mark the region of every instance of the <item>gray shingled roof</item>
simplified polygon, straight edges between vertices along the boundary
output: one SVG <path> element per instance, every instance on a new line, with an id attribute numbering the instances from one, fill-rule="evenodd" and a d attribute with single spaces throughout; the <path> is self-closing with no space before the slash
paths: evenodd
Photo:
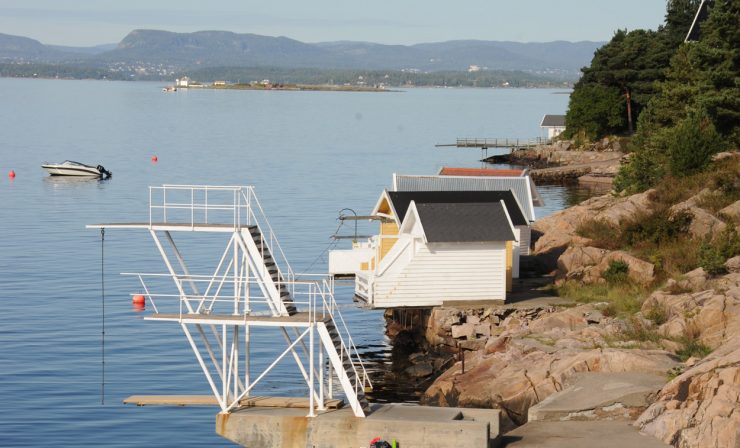
<path id="1" fill-rule="evenodd" d="M 566 120 L 565 122 L 566 116 L 564 115 L 545 115 L 540 126 L 543 127 L 566 127 Z"/>
<path id="2" fill-rule="evenodd" d="M 530 222 L 536 221 L 533 206 L 540 206 L 544 204 L 537 191 L 531 183 L 531 179 L 527 176 L 523 177 L 485 177 L 463 176 L 413 175 L 404 175 L 394 174 L 394 191 L 504 191 L 511 190 L 519 202 L 525 215 Z"/>
<path id="3" fill-rule="evenodd" d="M 422 203 L 487 203 L 504 201 L 506 207 L 512 222 L 514 226 L 528 225 L 529 221 L 525 216 L 521 207 L 511 190 L 503 191 L 482 191 L 416 191 L 388 192 L 388 195 L 398 218 L 399 222 L 402 222 L 406 214 L 411 201 L 415 201 L 417 206 Z"/>
<path id="4" fill-rule="evenodd" d="M 418 203 L 416 207 L 427 242 L 431 243 L 444 242 L 477 242 L 514 241 L 515 237 L 510 224 L 503 203 Z"/>

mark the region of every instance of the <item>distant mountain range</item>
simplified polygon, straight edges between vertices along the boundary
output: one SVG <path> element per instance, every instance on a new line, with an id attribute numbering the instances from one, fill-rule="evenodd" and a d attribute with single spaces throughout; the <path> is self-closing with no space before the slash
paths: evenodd
<path id="1" fill-rule="evenodd" d="M 74 64 L 95 67 L 139 64 L 165 66 L 178 71 L 209 67 L 260 67 L 359 70 L 397 70 L 429 72 L 450 71 L 467 71 L 472 65 L 484 70 L 522 71 L 572 79 L 578 77 L 580 68 L 589 64 L 594 52 L 604 42 L 567 42 L 527 43 L 471 40 L 411 45 L 389 45 L 350 41 L 315 43 L 306 43 L 285 37 L 275 37 L 219 31 L 203 31 L 191 33 L 178 33 L 154 30 L 134 30 L 116 45 L 103 45 L 92 47 L 70 47 L 46 45 L 30 38 L 0 34 L 0 63 Z"/>

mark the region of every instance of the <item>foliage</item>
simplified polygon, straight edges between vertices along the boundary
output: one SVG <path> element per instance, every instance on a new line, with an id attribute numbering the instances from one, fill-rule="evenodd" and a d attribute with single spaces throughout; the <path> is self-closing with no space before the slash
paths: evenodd
<path id="1" fill-rule="evenodd" d="M 606 270 L 603 272 L 602 276 L 609 284 L 622 283 L 628 281 L 629 269 L 629 265 L 625 262 L 621 260 L 611 260 Z"/>
<path id="2" fill-rule="evenodd" d="M 642 191 L 659 183 L 664 174 L 685 175 L 683 171 L 694 172 L 707 167 L 710 155 L 720 150 L 737 148 L 740 135 L 738 128 L 740 121 L 740 57 L 736 43 L 740 38 L 740 11 L 735 0 L 716 0 L 707 20 L 702 25 L 701 41 L 682 45 L 672 58 L 664 80 L 658 83 L 658 92 L 649 102 L 639 120 L 638 131 L 630 148 L 633 154 L 629 162 L 622 167 L 615 184 L 616 189 L 632 192 Z"/>
<path id="3" fill-rule="evenodd" d="M 652 306 L 649 311 L 645 314 L 645 318 L 646 318 L 652 322 L 657 326 L 664 324 L 668 319 L 668 311 L 664 305 L 660 304 L 655 304 L 657 305 Z"/>
<path id="4" fill-rule="evenodd" d="M 703 170 L 711 160 L 712 155 L 722 151 L 725 147 L 725 142 L 715 129 L 714 125 L 704 113 L 695 113 L 690 115 L 670 131 L 668 149 L 670 171 L 675 176 L 690 174 Z"/>
<path id="5" fill-rule="evenodd" d="M 668 0 L 665 24 L 656 31 L 636 30 L 629 32 L 622 30 L 617 31 L 611 41 L 596 51 L 590 66 L 583 69 L 583 76 L 575 86 L 570 102 L 566 120 L 567 125 L 566 136 L 571 137 L 584 130 L 592 138 L 600 138 L 608 134 L 630 132 L 638 118 L 656 92 L 656 83 L 666 80 L 666 72 L 672 56 L 679 47 L 691 25 L 700 0 Z M 589 101 L 599 105 L 594 113 L 583 113 L 589 110 Z M 605 104 L 611 106 L 606 113 L 599 114 Z M 614 113 L 621 113 L 620 120 L 613 117 Z M 619 98 L 615 99 L 615 91 Z"/>
<path id="6" fill-rule="evenodd" d="M 592 140 L 604 135 L 618 132 L 625 127 L 625 101 L 619 89 L 615 87 L 592 84 L 574 90 L 571 95 L 569 107 L 566 117 L 567 128 L 564 134 L 565 138 L 574 138 L 580 135 Z"/>
<path id="7" fill-rule="evenodd" d="M 692 321 L 690 321 L 686 328 L 683 336 L 677 340 L 682 344 L 682 348 L 676 351 L 676 353 L 682 361 L 685 361 L 691 357 L 704 358 L 713 350 L 700 341 L 700 336 L 701 332 L 697 325 Z"/>
<path id="8" fill-rule="evenodd" d="M 688 338 L 686 339 L 682 339 L 683 347 L 675 352 L 681 361 L 685 361 L 692 357 L 699 358 L 703 358 L 707 356 L 712 352 L 711 348 L 707 346 L 701 342 L 697 339 L 692 339 Z"/>
<path id="9" fill-rule="evenodd" d="M 724 231 L 716 236 L 714 240 L 704 242 L 700 245 L 698 255 L 698 264 L 708 273 L 714 275 L 726 273 L 725 263 L 728 259 L 740 254 L 740 236 L 734 228 L 729 227 Z"/>

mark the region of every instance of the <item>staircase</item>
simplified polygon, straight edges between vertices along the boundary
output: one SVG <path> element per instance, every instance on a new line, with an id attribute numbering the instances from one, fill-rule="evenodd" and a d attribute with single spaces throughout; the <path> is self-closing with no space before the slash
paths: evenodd
<path id="1" fill-rule="evenodd" d="M 269 246 L 264 239 L 259 227 L 255 226 L 248 226 L 249 232 L 256 247 L 262 258 L 264 265 L 272 280 L 280 296 L 280 300 L 285 307 L 288 315 L 293 315 L 297 313 L 297 309 L 289 291 L 285 285 L 285 281 L 271 252 Z"/>
<path id="2" fill-rule="evenodd" d="M 330 340 L 334 353 L 331 352 L 327 346 L 329 357 L 339 378 L 344 390 L 353 390 L 357 395 L 346 393 L 348 401 L 355 412 L 355 416 L 359 414 L 359 408 L 365 416 L 370 413 L 372 409 L 365 395 L 365 383 L 364 378 L 359 378 L 357 370 L 351 358 L 350 352 L 343 342 L 333 318 L 329 317 L 323 321 L 325 329 Z M 321 335 L 323 340 L 327 335 Z M 324 345 L 328 345 L 326 340 L 324 340 Z"/>

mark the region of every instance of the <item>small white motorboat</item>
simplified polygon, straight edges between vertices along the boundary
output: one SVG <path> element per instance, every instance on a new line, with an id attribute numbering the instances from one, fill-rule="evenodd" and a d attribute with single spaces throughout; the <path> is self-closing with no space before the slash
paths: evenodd
<path id="1" fill-rule="evenodd" d="M 49 164 L 47 163 L 41 166 L 45 170 L 52 176 L 82 176 L 108 178 L 113 174 L 106 170 L 102 165 L 92 166 L 73 161 L 67 160 L 57 164 Z"/>

